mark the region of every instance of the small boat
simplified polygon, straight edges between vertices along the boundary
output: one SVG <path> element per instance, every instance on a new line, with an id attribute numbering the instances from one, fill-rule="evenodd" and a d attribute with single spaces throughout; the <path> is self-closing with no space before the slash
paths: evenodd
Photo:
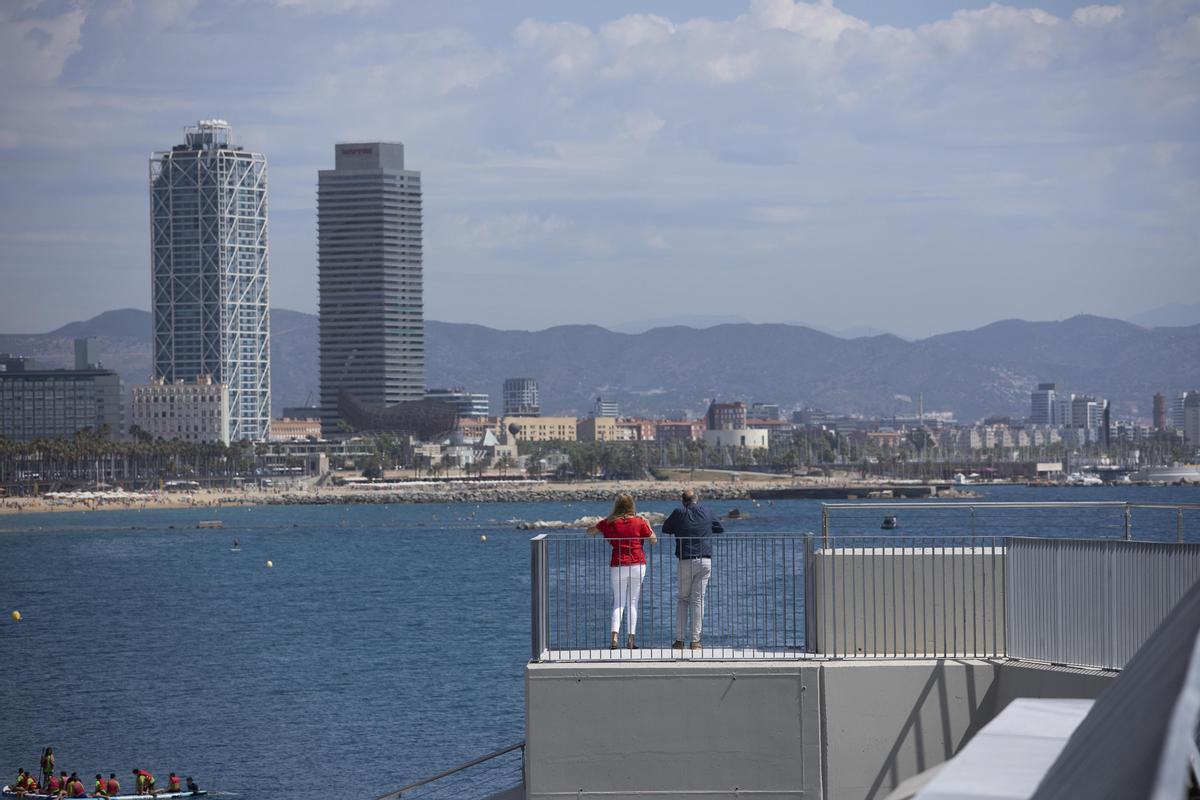
<path id="1" fill-rule="evenodd" d="M 224 527 L 223 522 L 219 520 L 208 520 L 204 521 L 199 521 L 196 527 L 199 529 L 219 529 Z"/>
<path id="2" fill-rule="evenodd" d="M 898 520 L 896 516 L 885 516 L 880 527 L 885 530 L 891 530 L 898 527 Z"/>
<path id="3" fill-rule="evenodd" d="M 169 800 L 175 798 L 187 798 L 205 796 L 209 793 L 205 789 L 194 792 L 163 792 L 152 795 L 146 794 L 125 794 L 111 796 L 110 800 Z M 57 795 L 34 793 L 18 793 L 6 784 L 0 791 L 0 798 L 21 798 L 25 800 L 53 800 Z"/>

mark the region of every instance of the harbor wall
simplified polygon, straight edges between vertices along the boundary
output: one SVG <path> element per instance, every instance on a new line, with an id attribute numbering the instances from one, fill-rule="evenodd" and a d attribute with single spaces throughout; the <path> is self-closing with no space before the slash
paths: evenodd
<path id="1" fill-rule="evenodd" d="M 947 760 L 1015 697 L 1095 697 L 1111 679 L 1112 673 L 991 660 L 957 659 L 754 662 L 636 662 L 528 665 L 526 672 L 526 797 L 532 800 L 556 798 L 827 798 L 831 800 L 880 800 L 904 779 Z"/>

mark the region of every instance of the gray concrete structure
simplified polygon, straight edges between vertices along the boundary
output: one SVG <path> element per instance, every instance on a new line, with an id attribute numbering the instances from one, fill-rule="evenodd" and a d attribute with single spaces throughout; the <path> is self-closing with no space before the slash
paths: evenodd
<path id="1" fill-rule="evenodd" d="M 270 417 L 270 351 L 268 294 L 267 163 L 264 154 L 245 151 L 233 143 L 232 129 L 224 120 L 203 120 L 185 130 L 185 142 L 153 155 L 150 162 L 150 197 L 154 376 L 171 384 L 207 376 L 229 387 L 230 437 L 235 440 L 265 441 Z"/>
<path id="2" fill-rule="evenodd" d="M 532 800 L 555 798 L 782 798 L 820 797 L 832 800 L 879 800 L 905 779 L 952 757 L 967 740 L 1016 697 L 1096 697 L 1114 673 L 1023 664 L 1002 660 L 908 660 L 818 661 L 612 663 L 608 664 L 529 664 L 526 671 L 526 797 Z"/>
<path id="3" fill-rule="evenodd" d="M 335 146 L 335 168 L 318 172 L 318 233 L 320 396 L 322 429 L 326 436 L 339 433 L 338 396 L 344 389 L 366 407 L 377 409 L 424 398 L 424 356 L 422 208 L 421 173 L 405 169 L 403 144 L 397 143 L 341 143 Z"/>

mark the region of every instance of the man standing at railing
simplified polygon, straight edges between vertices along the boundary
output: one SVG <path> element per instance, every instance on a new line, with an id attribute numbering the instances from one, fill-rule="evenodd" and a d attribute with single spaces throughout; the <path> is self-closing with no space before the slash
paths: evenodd
<path id="1" fill-rule="evenodd" d="M 675 537 L 675 554 L 678 560 L 678 599 L 676 625 L 676 638 L 672 647 L 681 650 L 684 646 L 684 634 L 688 621 L 688 611 L 691 610 L 690 645 L 691 650 L 700 650 L 704 599 L 712 568 L 712 547 L 711 536 L 724 531 L 718 519 L 700 505 L 694 491 L 688 488 L 682 494 L 682 506 L 674 510 L 663 523 L 662 532 Z"/>

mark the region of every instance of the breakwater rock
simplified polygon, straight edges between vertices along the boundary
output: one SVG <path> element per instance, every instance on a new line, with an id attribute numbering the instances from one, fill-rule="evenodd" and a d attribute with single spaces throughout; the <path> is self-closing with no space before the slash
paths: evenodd
<path id="1" fill-rule="evenodd" d="M 611 504 L 618 492 L 629 492 L 637 501 L 660 500 L 677 500 L 684 488 L 693 487 L 703 499 L 713 500 L 750 499 L 751 490 L 748 485 L 739 483 L 711 484 L 685 484 L 674 482 L 648 482 L 632 484 L 534 484 L 473 486 L 468 482 L 441 485 L 424 484 L 408 488 L 401 486 L 381 490 L 344 487 L 323 488 L 316 491 L 299 491 L 255 496 L 253 502 L 270 505 L 356 504 L 447 503 L 525 503 L 548 502 L 593 502 Z M 233 498 L 221 498 L 228 502 Z"/>

